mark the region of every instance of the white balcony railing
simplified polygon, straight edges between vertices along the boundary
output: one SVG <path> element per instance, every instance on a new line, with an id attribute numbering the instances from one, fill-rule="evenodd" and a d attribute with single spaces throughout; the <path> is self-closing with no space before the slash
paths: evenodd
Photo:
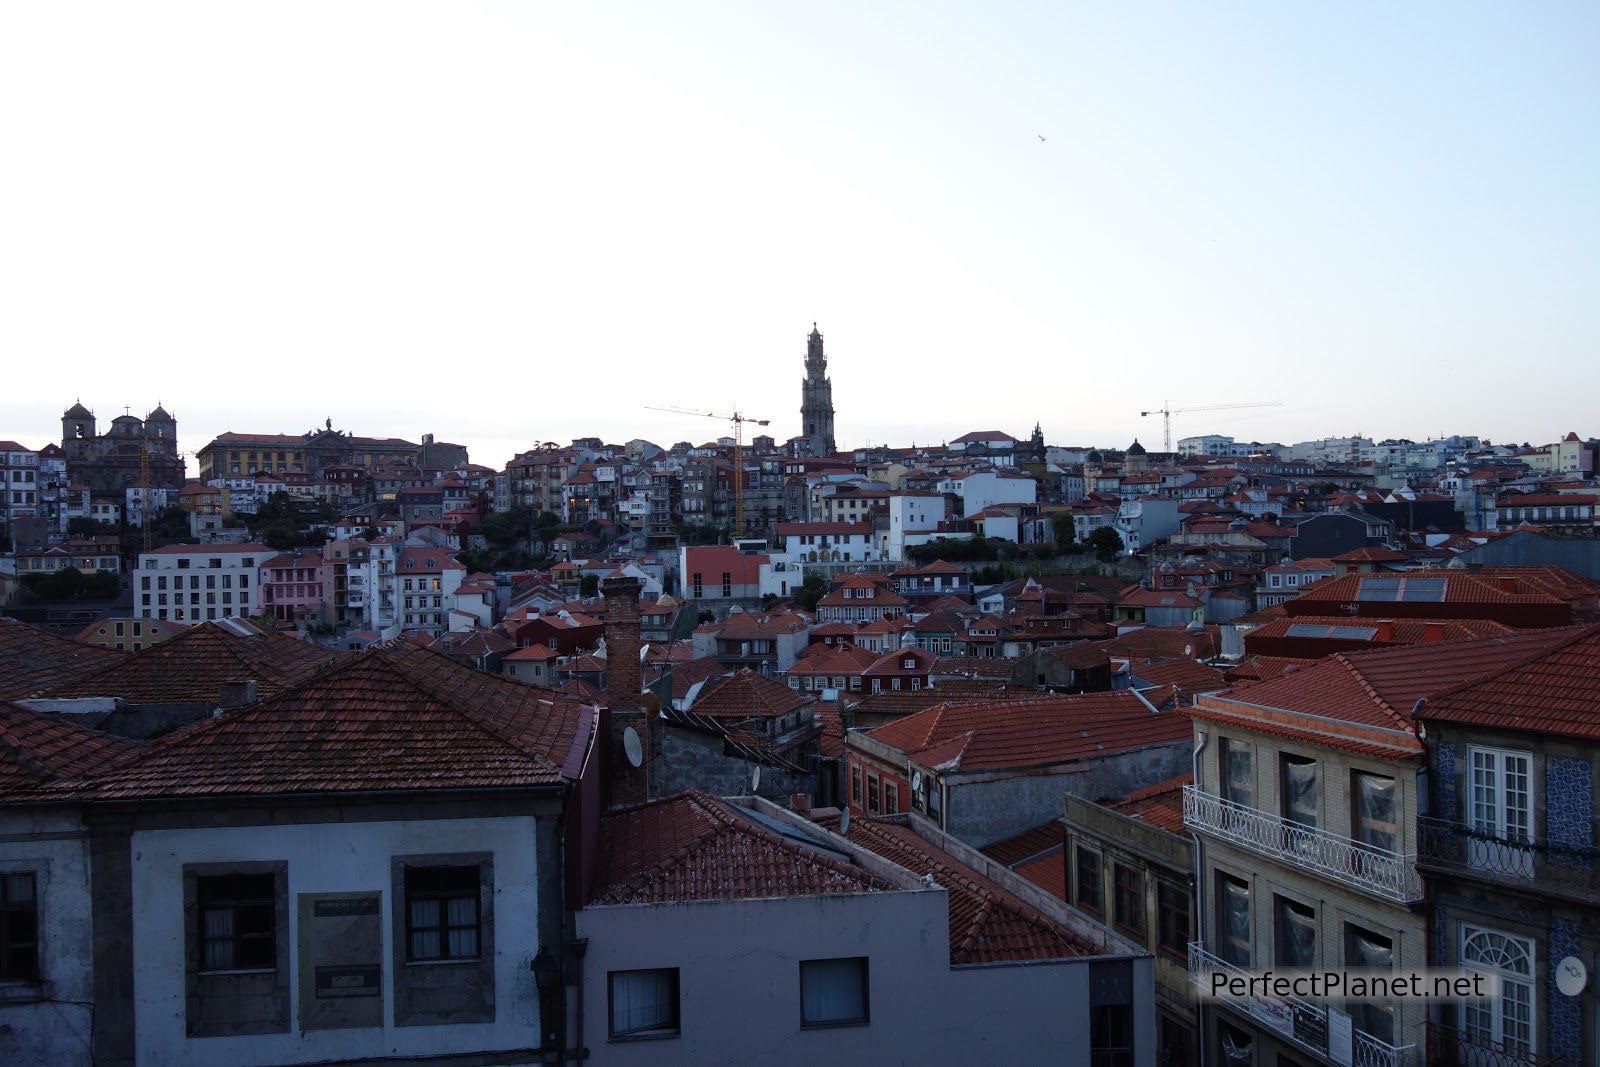
<path id="1" fill-rule="evenodd" d="M 1330 1058 L 1328 1012 L 1327 1006 L 1292 996 L 1281 997 L 1263 996 L 1228 1000 L 1226 1003 L 1303 1048 L 1325 1059 Z M 1418 1061 L 1415 1045 L 1394 1046 L 1357 1028 L 1352 1028 L 1351 1061 L 1355 1067 L 1413 1067 Z M 1202 941 L 1188 944 L 1188 966 L 1191 983 L 1204 993 L 1212 990 L 1210 974 L 1220 972 L 1249 976 L 1247 972 L 1206 950 Z"/>
<path id="2" fill-rule="evenodd" d="M 1422 893 L 1414 856 L 1382 850 L 1318 828 L 1310 827 L 1185 786 L 1184 791 L 1184 819 L 1187 826 L 1303 869 L 1310 870 L 1385 899 L 1405 904 L 1421 901 Z"/>

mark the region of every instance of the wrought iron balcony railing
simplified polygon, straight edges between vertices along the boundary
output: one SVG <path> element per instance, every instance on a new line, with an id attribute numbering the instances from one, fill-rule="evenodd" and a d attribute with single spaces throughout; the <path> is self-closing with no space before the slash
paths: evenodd
<path id="1" fill-rule="evenodd" d="M 1291 996 L 1282 998 L 1265 995 L 1248 999 L 1230 1000 L 1229 1004 L 1301 1047 L 1323 1058 L 1330 1058 L 1328 1011 L 1326 1006 Z M 1357 1028 L 1352 1028 L 1351 1062 L 1357 1067 L 1411 1067 L 1417 1062 L 1416 1045 L 1394 1046 Z M 1248 973 L 1206 950 L 1202 942 L 1192 942 L 1188 945 L 1190 982 L 1204 992 L 1211 989 L 1210 975 L 1217 971 L 1243 975 Z"/>
<path id="2" fill-rule="evenodd" d="M 1473 1067 L 1557 1067 L 1568 1062 L 1565 1058 L 1527 1052 L 1481 1035 L 1475 1035 L 1467 1031 L 1437 1024 L 1430 1024 L 1428 1034 L 1429 1062 L 1440 1064 L 1467 1064 Z"/>
<path id="3" fill-rule="evenodd" d="M 1186 825 L 1208 834 L 1394 902 L 1408 904 L 1422 900 L 1421 882 L 1412 856 L 1384 850 L 1321 829 L 1301 824 L 1200 791 L 1194 786 L 1184 786 L 1184 817 Z"/>
<path id="4" fill-rule="evenodd" d="M 1587 902 L 1600 902 L 1600 848 L 1569 846 L 1527 836 L 1513 835 L 1499 836 L 1478 831 L 1454 821 L 1420 817 L 1419 822 L 1419 860 L 1426 869 L 1512 885 L 1534 892 Z"/>

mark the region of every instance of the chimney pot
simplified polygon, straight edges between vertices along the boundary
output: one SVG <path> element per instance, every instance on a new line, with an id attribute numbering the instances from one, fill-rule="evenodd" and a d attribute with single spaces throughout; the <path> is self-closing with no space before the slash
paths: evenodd
<path id="1" fill-rule="evenodd" d="M 258 699 L 257 682 L 253 679 L 224 682 L 220 687 L 218 704 L 219 710 L 229 710 L 254 704 Z"/>

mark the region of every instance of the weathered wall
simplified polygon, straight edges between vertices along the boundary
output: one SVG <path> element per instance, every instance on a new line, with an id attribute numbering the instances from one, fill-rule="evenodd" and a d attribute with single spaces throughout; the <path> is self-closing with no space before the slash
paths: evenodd
<path id="1" fill-rule="evenodd" d="M 786 1065 L 798 1063 L 930 1063 L 1089 1064 L 1090 961 L 1083 959 L 1020 965 L 950 968 L 948 952 L 948 902 L 942 890 L 768 900 L 588 908 L 578 914 L 578 935 L 591 939 L 583 966 L 584 1042 L 596 1063 L 736 1063 L 744 1065 Z M 679 968 L 681 1036 L 625 1043 L 608 1041 L 607 971 L 655 967 Z M 806 959 L 867 956 L 870 1018 L 868 1025 L 825 1029 L 800 1028 L 799 962 Z M 1135 1024 L 1140 1043 L 1136 1065 L 1154 1065 L 1154 1009 L 1148 957 L 1134 961 Z"/>
<path id="2" fill-rule="evenodd" d="M 87 840 L 75 815 L 60 813 L 39 814 L 9 810 L 0 815 L 0 874 L 30 872 L 36 875 L 36 890 L 40 911 L 39 946 L 43 999 L 34 989 L 0 988 L 0 1062 L 11 1064 L 50 1064 L 54 1067 L 89 1065 L 92 985 L 92 932 Z M 16 835 L 49 835 L 45 839 L 15 840 Z"/>
<path id="3" fill-rule="evenodd" d="M 985 781 L 964 781 L 954 776 L 948 779 L 948 796 L 944 827 L 948 833 L 975 847 L 982 847 L 1060 816 L 1064 797 L 1069 794 L 1092 799 L 1118 795 L 1174 777 L 1188 769 L 1191 761 L 1190 743 L 1185 740 L 1118 754 L 1075 765 L 1058 773 L 1021 775 Z"/>
<path id="4" fill-rule="evenodd" d="M 688 789 L 700 790 L 716 796 L 743 795 L 752 792 L 752 773 L 757 764 L 742 758 L 724 755 L 722 738 L 696 731 L 669 726 L 657 718 L 651 727 L 660 733 L 661 745 L 651 761 L 649 772 L 651 798 L 666 796 Z M 771 798 L 785 798 L 795 792 L 816 793 L 815 775 L 795 775 L 770 766 L 762 766 L 759 794 Z"/>
<path id="5" fill-rule="evenodd" d="M 529 964 L 538 946 L 534 818 L 528 815 L 476 819 L 276 825 L 269 829 L 217 828 L 135 831 L 132 840 L 132 887 L 137 1058 L 142 1063 L 211 1065 L 280 1064 L 381 1056 L 421 1056 L 484 1050 L 533 1048 L 539 1044 L 539 1008 Z M 384 932 L 383 1029 L 298 1031 L 297 1005 L 287 1033 L 192 1039 L 185 1037 L 183 865 L 245 862 L 278 860 L 286 864 L 291 916 L 299 894 L 369 891 L 381 894 Z M 492 1022 L 394 1027 L 394 975 L 404 956 L 386 933 L 394 928 L 391 858 L 398 855 L 492 853 L 494 865 L 494 1013 Z M 278 931 L 289 939 L 291 975 L 298 975 L 298 938 L 294 930 Z"/>

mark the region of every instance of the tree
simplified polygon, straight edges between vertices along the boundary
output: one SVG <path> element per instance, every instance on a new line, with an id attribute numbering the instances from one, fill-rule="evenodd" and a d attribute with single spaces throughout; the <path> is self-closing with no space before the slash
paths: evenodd
<path id="1" fill-rule="evenodd" d="M 587 573 L 580 576 L 580 596 L 584 598 L 595 597 L 599 592 L 599 579 L 597 575 Z"/>
<path id="2" fill-rule="evenodd" d="M 67 535 L 74 537 L 91 537 L 113 532 L 113 528 L 93 518 L 80 516 L 69 519 L 67 526 Z"/>
<path id="3" fill-rule="evenodd" d="M 295 547 L 300 541 L 300 534 L 297 526 L 292 520 L 285 518 L 275 521 L 260 530 L 259 534 L 265 544 L 274 549 L 282 551 Z"/>
<path id="4" fill-rule="evenodd" d="M 808 574 L 804 579 L 801 587 L 798 592 L 797 599 L 801 607 L 808 612 L 815 611 L 819 602 L 827 593 L 827 583 L 819 574 Z"/>
<path id="5" fill-rule="evenodd" d="M 1061 551 L 1073 551 L 1076 547 L 1076 534 L 1074 516 L 1069 512 L 1062 511 L 1052 516 L 1052 524 L 1054 531 L 1056 544 Z"/>
<path id="6" fill-rule="evenodd" d="M 1124 551 L 1124 542 L 1115 529 L 1108 526 L 1101 526 L 1093 531 L 1086 540 L 1087 547 L 1093 550 L 1102 562 L 1109 562 Z"/>

